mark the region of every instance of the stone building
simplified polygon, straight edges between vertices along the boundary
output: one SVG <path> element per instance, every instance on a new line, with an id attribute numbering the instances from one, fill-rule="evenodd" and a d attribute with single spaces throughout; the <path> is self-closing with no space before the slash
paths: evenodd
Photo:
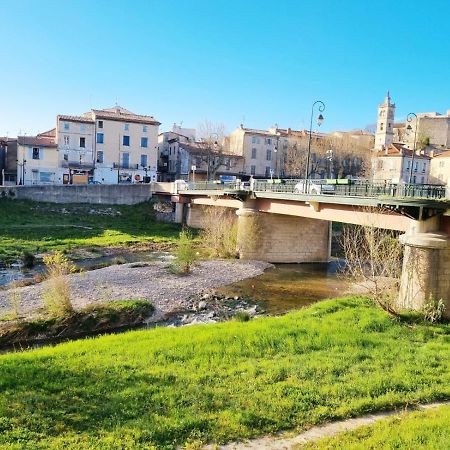
<path id="1" fill-rule="evenodd" d="M 437 184 L 446 185 L 448 189 L 447 190 L 448 194 L 446 195 L 450 198 L 450 150 L 433 157 L 430 162 L 430 183 Z"/>
<path id="2" fill-rule="evenodd" d="M 373 165 L 373 178 L 375 182 L 408 183 L 411 174 L 411 183 L 425 184 L 429 182 L 430 157 L 426 155 L 414 155 L 414 163 L 412 157 L 413 151 L 400 144 L 395 144 L 391 143 L 389 146 L 377 152 L 376 157 L 372 159 Z"/>

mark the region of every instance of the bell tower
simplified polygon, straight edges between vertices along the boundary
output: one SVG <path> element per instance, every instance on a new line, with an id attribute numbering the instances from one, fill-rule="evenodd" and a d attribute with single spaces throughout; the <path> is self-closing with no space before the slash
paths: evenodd
<path id="1" fill-rule="evenodd" d="M 388 91 L 385 98 L 384 102 L 378 106 L 377 128 L 375 136 L 375 150 L 381 150 L 388 147 L 393 141 L 394 134 L 393 129 L 394 124 L 395 104 L 391 103 L 391 99 Z"/>

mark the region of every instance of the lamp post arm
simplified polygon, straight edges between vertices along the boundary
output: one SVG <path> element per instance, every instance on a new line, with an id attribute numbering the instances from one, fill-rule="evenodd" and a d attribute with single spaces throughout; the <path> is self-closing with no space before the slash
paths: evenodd
<path id="1" fill-rule="evenodd" d="M 323 112 L 325 109 L 325 105 L 322 101 L 318 100 L 313 103 L 311 110 L 310 123 L 309 133 L 308 148 L 306 166 L 305 175 L 304 190 L 305 194 L 307 192 L 307 188 L 309 177 L 310 155 L 311 151 L 312 131 L 312 124 L 315 107 L 317 103 L 319 106 L 318 108 L 319 112 Z"/>

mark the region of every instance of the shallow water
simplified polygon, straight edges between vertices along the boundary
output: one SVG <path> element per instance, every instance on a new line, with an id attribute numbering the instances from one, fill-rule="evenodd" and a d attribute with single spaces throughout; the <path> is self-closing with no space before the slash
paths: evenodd
<path id="1" fill-rule="evenodd" d="M 324 299 L 341 296 L 349 288 L 348 284 L 339 275 L 339 268 L 342 263 L 341 260 L 336 259 L 327 264 L 276 264 L 274 268 L 268 270 L 263 274 L 257 277 L 241 281 L 217 290 L 220 294 L 231 296 L 239 296 L 258 303 L 270 314 L 280 314 L 292 310 L 300 308 Z"/>

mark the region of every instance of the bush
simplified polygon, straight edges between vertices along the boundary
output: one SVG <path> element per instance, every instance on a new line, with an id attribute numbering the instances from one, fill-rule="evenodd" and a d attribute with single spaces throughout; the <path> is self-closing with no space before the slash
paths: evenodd
<path id="1" fill-rule="evenodd" d="M 239 322 L 246 322 L 250 321 L 251 317 L 249 313 L 245 311 L 238 311 L 234 316 L 234 320 L 238 321 Z"/>
<path id="2" fill-rule="evenodd" d="M 56 252 L 52 254 L 44 256 L 43 260 L 47 268 L 47 281 L 44 286 L 43 299 L 49 313 L 55 316 L 63 316 L 73 313 L 73 307 L 71 301 L 71 290 L 69 280 L 66 276 L 77 271 L 76 266 L 65 256 L 60 252 Z"/>
<path id="3" fill-rule="evenodd" d="M 198 254 L 194 247 L 194 242 L 191 234 L 188 230 L 184 230 L 180 233 L 177 248 L 175 254 L 176 258 L 172 265 L 176 272 L 184 274 L 187 274 L 191 272 L 192 267 L 198 259 Z"/>
<path id="4" fill-rule="evenodd" d="M 35 257 L 32 253 L 28 251 L 24 251 L 21 256 L 21 261 L 24 268 L 30 269 L 34 267 L 35 263 Z"/>
<path id="5" fill-rule="evenodd" d="M 442 299 L 437 300 L 432 298 L 430 298 L 429 302 L 424 305 L 423 310 L 424 319 L 432 323 L 436 323 L 441 321 L 443 317 L 446 308 L 445 304 Z"/>

